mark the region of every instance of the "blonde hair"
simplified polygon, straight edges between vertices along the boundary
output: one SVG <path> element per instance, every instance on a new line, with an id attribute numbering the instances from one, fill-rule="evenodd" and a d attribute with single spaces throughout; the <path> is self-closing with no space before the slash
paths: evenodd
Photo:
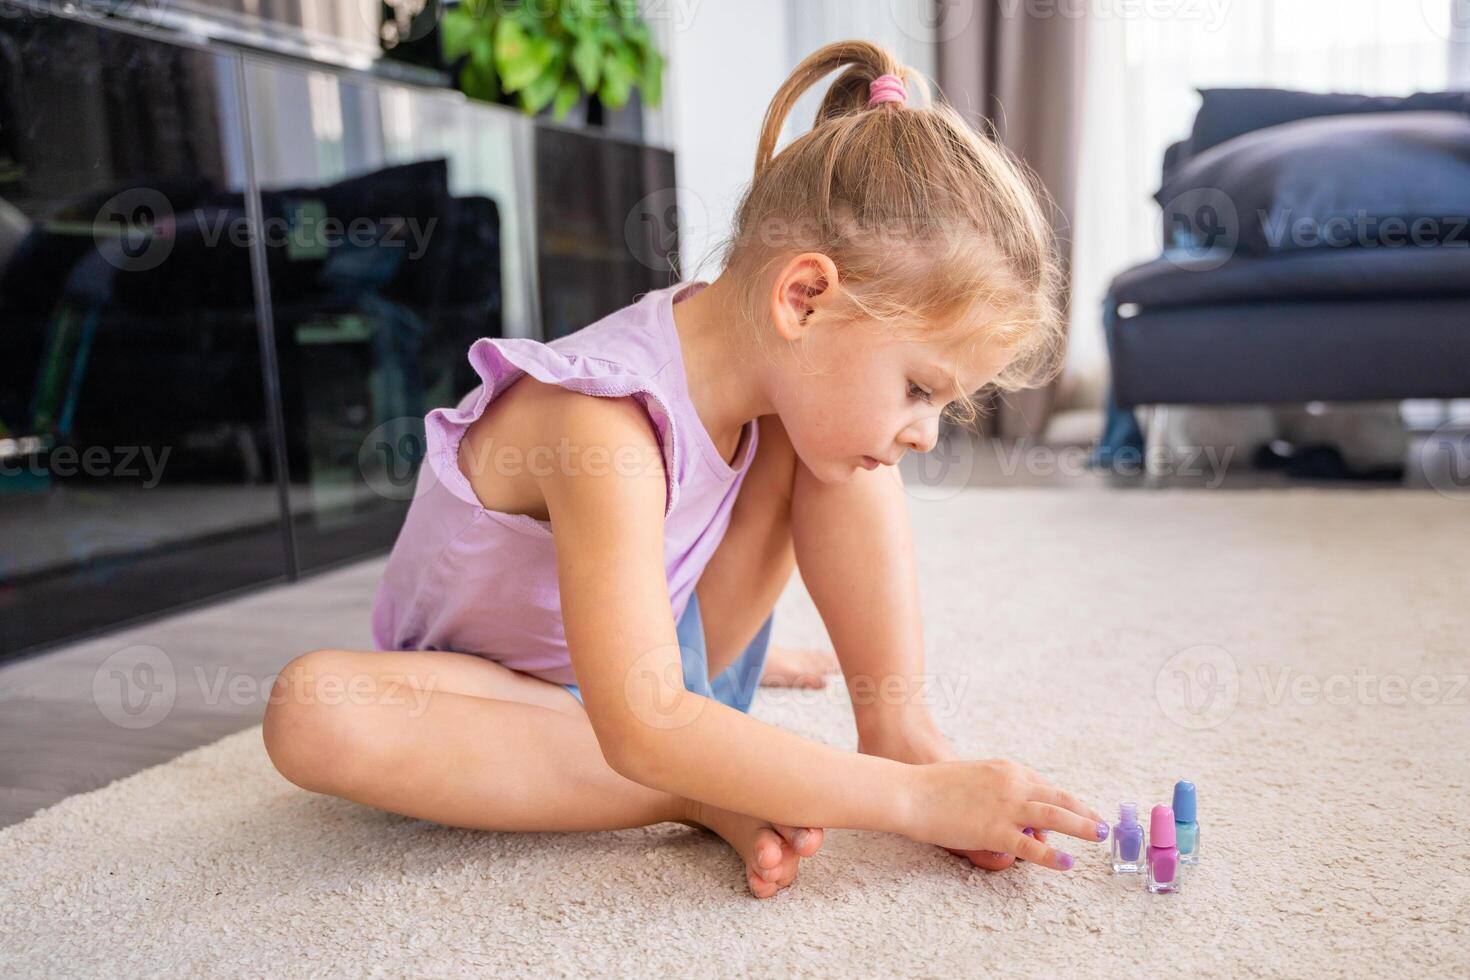
<path id="1" fill-rule="evenodd" d="M 1066 340 L 1059 301 L 1063 276 L 1047 211 L 1051 200 L 1032 170 L 992 138 L 977 132 L 946 102 L 934 103 L 927 80 L 877 44 L 849 40 L 822 47 L 803 60 L 776 93 L 765 115 L 752 180 L 737 208 L 731 235 L 723 245 L 723 266 L 744 289 L 745 313 L 755 308 L 765 273 L 788 257 L 808 250 L 824 253 L 833 260 L 841 281 L 832 314 L 842 322 L 870 321 L 893 329 L 899 336 L 936 342 L 960 362 L 971 347 L 996 338 L 1013 356 L 992 384 L 1003 391 L 1039 385 L 1056 376 Z M 776 153 L 775 147 L 786 119 L 801 94 L 830 73 L 843 68 L 822 99 L 813 128 Z M 925 104 L 890 102 L 868 107 L 870 82 L 884 74 L 896 75 L 923 94 Z M 968 392 L 958 402 L 957 420 L 971 422 L 978 412 Z"/>

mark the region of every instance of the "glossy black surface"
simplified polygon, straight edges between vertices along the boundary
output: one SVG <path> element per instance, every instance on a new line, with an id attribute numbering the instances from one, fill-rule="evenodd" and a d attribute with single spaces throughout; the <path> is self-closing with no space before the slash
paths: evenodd
<path id="1" fill-rule="evenodd" d="M 248 248 L 210 235 L 216 224 L 244 213 L 233 63 L 229 57 L 135 38 L 49 16 L 20 15 L 11 7 L 0 20 L 0 211 L 0 632 L 0 654 L 285 575 Z"/>
<path id="2" fill-rule="evenodd" d="M 586 133 L 549 126 L 536 127 L 536 200 L 539 250 L 538 263 L 543 328 L 547 339 L 564 336 L 627 304 L 638 294 L 677 282 L 678 230 L 673 153 L 636 143 L 596 138 Z"/>

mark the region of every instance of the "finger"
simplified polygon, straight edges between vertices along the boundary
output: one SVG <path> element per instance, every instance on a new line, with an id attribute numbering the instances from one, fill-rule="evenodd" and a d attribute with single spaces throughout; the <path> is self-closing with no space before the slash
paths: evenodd
<path id="1" fill-rule="evenodd" d="M 1073 867 L 1075 860 L 1072 855 L 1052 848 L 1030 836 L 1017 832 L 1013 849 L 1018 856 L 1026 861 L 1056 870 L 1064 871 Z"/>
<path id="2" fill-rule="evenodd" d="M 1095 842 L 1106 840 L 1109 832 L 1106 822 L 1092 820 L 1051 804 L 1034 801 L 1025 805 L 1023 812 L 1026 820 L 1034 827 L 1050 829 L 1084 840 Z"/>
<path id="3" fill-rule="evenodd" d="M 1031 796 L 1033 800 L 1058 806 L 1099 823 L 1105 822 L 1103 816 L 1091 807 L 1083 803 L 1075 796 L 1052 785 L 1041 779 L 1033 788 Z"/>
<path id="4" fill-rule="evenodd" d="M 1045 841 L 1046 830 L 1029 827 L 1023 828 L 1022 833 L 1034 837 L 1039 840 Z M 1017 860 L 1024 860 L 1021 857 Z"/>
<path id="5" fill-rule="evenodd" d="M 793 848 L 801 857 L 808 857 L 814 854 L 821 848 L 824 838 L 822 828 L 812 828 L 796 827 L 773 823 L 772 826 Z"/>

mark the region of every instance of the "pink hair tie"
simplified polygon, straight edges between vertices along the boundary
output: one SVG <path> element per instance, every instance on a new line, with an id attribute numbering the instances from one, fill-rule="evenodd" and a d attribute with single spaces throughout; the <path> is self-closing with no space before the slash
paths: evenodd
<path id="1" fill-rule="evenodd" d="M 902 79 L 892 74 L 883 74 L 874 79 L 870 84 L 870 98 L 868 102 L 869 107 L 888 102 L 907 103 L 906 87 Z"/>

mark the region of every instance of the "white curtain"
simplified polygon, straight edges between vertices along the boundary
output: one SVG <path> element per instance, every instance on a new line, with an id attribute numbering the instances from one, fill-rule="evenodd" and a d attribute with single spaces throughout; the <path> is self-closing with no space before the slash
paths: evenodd
<path id="1" fill-rule="evenodd" d="M 1176 0 L 1172 16 L 1129 16 L 1151 6 L 1119 0 L 1096 0 L 1088 5 L 1090 54 L 1080 183 L 1074 229 L 1074 296 L 1066 398 L 1071 407 L 1096 406 L 1106 385 L 1106 356 L 1099 309 L 1109 281 L 1122 269 L 1157 256 L 1161 247 L 1157 206 L 1150 196 L 1158 189 L 1163 154 L 1170 142 L 1187 137 L 1199 102 L 1195 87 L 1265 87 L 1396 95 L 1468 85 L 1466 48 L 1470 48 L 1470 0 Z"/>

